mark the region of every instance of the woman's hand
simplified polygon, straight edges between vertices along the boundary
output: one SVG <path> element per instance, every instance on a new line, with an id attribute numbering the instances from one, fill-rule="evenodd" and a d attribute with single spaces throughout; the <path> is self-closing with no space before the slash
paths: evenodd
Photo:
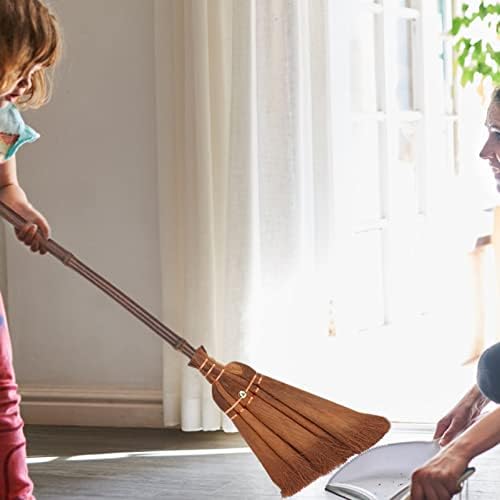
<path id="1" fill-rule="evenodd" d="M 450 448 L 442 450 L 439 454 L 430 460 L 412 473 L 411 500 L 450 500 L 461 488 L 459 481 L 461 476 L 467 467 L 469 460 L 465 455 L 461 455 L 456 449 Z"/>
<path id="2" fill-rule="evenodd" d="M 412 485 L 411 496 L 412 500 L 449 500 L 453 494 L 459 490 L 457 483 L 471 460 L 500 443 L 500 406 L 476 421 L 464 432 L 443 449 L 423 466 L 414 471 L 412 478 Z M 471 402 L 475 400 L 475 406 L 478 410 L 489 401 L 482 395 L 476 385 L 465 396 L 456 408 L 469 406 L 469 412 L 455 412 L 455 419 L 459 419 L 463 423 L 471 413 Z"/>
<path id="3" fill-rule="evenodd" d="M 44 241 L 50 238 L 51 229 L 48 223 L 44 216 L 29 203 L 24 192 L 18 185 L 11 184 L 0 188 L 0 200 L 11 208 L 28 221 L 24 226 L 19 229 L 15 228 L 15 233 L 19 241 L 30 247 L 33 252 L 39 252 L 44 255 L 47 251 L 44 245 Z M 41 235 L 37 232 L 39 228 Z"/>
<path id="4" fill-rule="evenodd" d="M 440 445 L 444 446 L 451 442 L 456 436 L 465 430 L 478 419 L 482 410 L 489 400 L 482 395 L 475 385 L 454 408 L 438 422 L 434 436 L 434 439 L 440 439 Z"/>

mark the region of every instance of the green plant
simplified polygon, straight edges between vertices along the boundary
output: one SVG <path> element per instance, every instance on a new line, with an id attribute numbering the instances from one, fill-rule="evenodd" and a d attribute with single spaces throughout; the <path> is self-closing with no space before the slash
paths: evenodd
<path id="1" fill-rule="evenodd" d="M 480 86 L 490 77 L 494 86 L 500 85 L 500 52 L 499 48 L 500 42 L 500 2 L 485 5 L 485 1 L 481 1 L 476 9 L 467 4 L 462 4 L 462 15 L 453 18 L 452 27 L 450 32 L 456 41 L 453 45 L 457 55 L 457 63 L 462 69 L 461 81 L 462 87 L 474 81 L 477 74 L 481 77 Z"/>

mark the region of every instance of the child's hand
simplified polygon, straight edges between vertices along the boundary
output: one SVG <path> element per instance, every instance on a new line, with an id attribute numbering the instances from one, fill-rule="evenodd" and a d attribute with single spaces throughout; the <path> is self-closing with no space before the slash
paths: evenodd
<path id="1" fill-rule="evenodd" d="M 23 216 L 26 220 L 30 221 L 18 230 L 16 227 L 15 231 L 17 238 L 28 246 L 30 246 L 33 252 L 39 252 L 44 255 L 47 251 L 44 245 L 44 239 L 46 240 L 50 238 L 50 228 L 44 216 L 30 205 L 25 206 L 18 206 L 16 210 L 18 214 Z M 43 239 L 37 232 L 38 228 L 43 235 Z"/>
<path id="2" fill-rule="evenodd" d="M 26 245 L 30 247 L 33 252 L 39 252 L 43 254 L 47 253 L 44 243 L 44 239 L 46 240 L 50 238 L 50 227 L 44 216 L 39 212 L 29 203 L 23 190 L 17 185 L 11 184 L 0 188 L 0 200 L 10 207 L 29 222 L 19 229 L 15 228 L 15 232 L 18 239 Z M 39 229 L 42 235 L 41 237 L 37 231 Z"/>

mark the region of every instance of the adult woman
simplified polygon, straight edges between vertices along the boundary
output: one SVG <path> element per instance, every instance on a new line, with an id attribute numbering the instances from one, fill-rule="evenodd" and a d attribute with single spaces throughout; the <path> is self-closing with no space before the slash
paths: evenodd
<path id="1" fill-rule="evenodd" d="M 500 342 L 486 350 L 482 355 L 478 365 L 477 382 L 450 412 L 438 423 L 434 437 L 444 446 L 439 454 L 413 473 L 411 496 L 412 500 L 448 500 L 459 491 L 457 481 L 471 460 L 478 455 L 500 443 L 500 406 L 481 419 L 477 418 L 486 404 L 490 401 L 500 404 Z M 500 191 L 500 87 L 494 91 L 488 110 L 485 124 L 488 130 L 488 138 L 480 153 L 481 158 L 487 160 L 492 169 L 497 185 L 497 191 Z"/>

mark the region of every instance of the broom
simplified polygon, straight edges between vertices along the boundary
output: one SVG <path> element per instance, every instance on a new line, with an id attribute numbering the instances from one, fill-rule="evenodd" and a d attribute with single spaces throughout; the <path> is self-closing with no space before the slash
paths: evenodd
<path id="1" fill-rule="evenodd" d="M 209 357 L 203 345 L 196 349 L 109 282 L 96 273 L 52 239 L 47 240 L 38 232 L 48 252 L 89 280 L 124 307 L 173 347 L 189 358 L 189 366 L 199 370 L 212 386 L 213 399 L 218 406 L 233 422 L 249 446 L 260 461 L 272 480 L 281 490 L 282 496 L 291 496 L 321 476 L 343 463 L 352 456 L 366 450 L 380 440 L 390 428 L 389 422 L 383 417 L 358 412 L 260 374 L 245 364 L 234 362 L 224 365 Z M 19 229 L 28 222 L 0 200 L 0 215 Z"/>

